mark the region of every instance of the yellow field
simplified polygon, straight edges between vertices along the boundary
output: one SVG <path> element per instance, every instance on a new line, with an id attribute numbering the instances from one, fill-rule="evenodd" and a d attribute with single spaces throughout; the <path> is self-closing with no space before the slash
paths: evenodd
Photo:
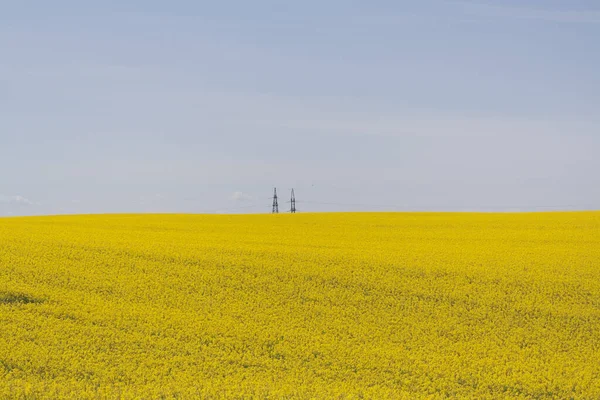
<path id="1" fill-rule="evenodd" d="M 161 215 L 80 216 L 0 219 L 0 398 L 352 398 L 567 398 L 600 399 L 600 213 L 581 213 L 483 214 L 386 213 L 225 216 Z"/>

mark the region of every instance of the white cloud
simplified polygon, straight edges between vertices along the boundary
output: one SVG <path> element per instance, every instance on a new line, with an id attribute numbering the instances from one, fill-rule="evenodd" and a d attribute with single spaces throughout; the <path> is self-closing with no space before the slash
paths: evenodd
<path id="1" fill-rule="evenodd" d="M 253 197 L 252 196 L 242 192 L 238 191 L 239 192 L 235 192 L 232 196 L 231 199 L 235 201 L 249 201 L 253 200 Z"/>
<path id="2" fill-rule="evenodd" d="M 6 196 L 8 195 L 0 195 L 0 203 L 2 204 L 19 205 L 25 205 L 29 206 L 34 204 L 32 201 L 22 196 L 18 195 Z"/>

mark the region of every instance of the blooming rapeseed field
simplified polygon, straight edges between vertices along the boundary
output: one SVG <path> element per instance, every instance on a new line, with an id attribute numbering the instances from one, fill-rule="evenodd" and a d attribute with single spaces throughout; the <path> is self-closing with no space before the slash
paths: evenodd
<path id="1" fill-rule="evenodd" d="M 0 399 L 37 398 L 95 399 L 100 398 L 355 398 L 600 399 L 600 212 L 488 214 L 466 213 L 369 213 L 270 215 L 97 215 L 0 219 Z"/>

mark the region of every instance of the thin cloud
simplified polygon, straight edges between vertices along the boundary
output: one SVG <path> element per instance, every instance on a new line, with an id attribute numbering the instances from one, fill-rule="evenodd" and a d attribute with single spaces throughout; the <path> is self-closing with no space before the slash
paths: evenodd
<path id="1" fill-rule="evenodd" d="M 235 192 L 232 196 L 231 199 L 235 201 L 251 201 L 254 199 L 251 195 L 238 191 L 239 192 Z"/>
<path id="2" fill-rule="evenodd" d="M 0 195 L 0 203 L 2 204 L 17 205 L 24 205 L 28 206 L 33 205 L 35 204 L 30 200 L 22 196 L 18 195 L 6 196 L 8 195 Z"/>
<path id="3" fill-rule="evenodd" d="M 451 4 L 458 6 L 465 14 L 469 14 L 473 16 L 516 19 L 527 20 L 539 20 L 552 22 L 571 23 L 588 23 L 595 24 L 600 23 L 600 10 L 566 10 L 548 9 L 501 5 L 486 3 L 462 1 L 452 1 Z"/>

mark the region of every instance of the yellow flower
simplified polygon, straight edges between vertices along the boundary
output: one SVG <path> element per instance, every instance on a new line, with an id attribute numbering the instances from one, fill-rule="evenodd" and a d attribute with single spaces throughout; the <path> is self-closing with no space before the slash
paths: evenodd
<path id="1" fill-rule="evenodd" d="M 577 213 L 486 214 L 468 213 L 362 213 L 271 215 L 112 215 L 0 219 L 0 399 L 37 398 L 59 399 L 250 398 L 390 398 L 399 399 L 600 398 L 600 212 Z"/>

